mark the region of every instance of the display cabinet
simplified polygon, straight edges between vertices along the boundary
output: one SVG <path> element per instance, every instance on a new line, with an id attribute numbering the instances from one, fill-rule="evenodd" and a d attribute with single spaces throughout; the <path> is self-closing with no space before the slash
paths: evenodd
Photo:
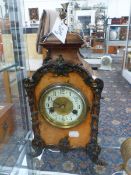
<path id="1" fill-rule="evenodd" d="M 8 166 L 9 166 L 11 162 L 12 166 L 14 166 L 20 153 L 20 152 L 14 154 L 17 154 L 16 158 L 11 159 L 13 150 L 17 151 L 17 146 L 19 147 L 23 142 L 23 140 L 25 137 L 28 131 L 27 126 L 28 124 L 26 120 L 26 115 L 23 116 L 23 114 L 26 110 L 27 107 L 26 104 L 22 107 L 21 104 L 25 97 L 21 95 L 22 79 L 20 78 L 21 70 L 18 70 L 18 66 L 15 64 L 0 63 L 0 68 L 0 172 L 2 171 L 3 167 L 7 165 Z M 3 170 L 3 173 L 0 173 L 0 174 L 5 174 Z"/>
<path id="2" fill-rule="evenodd" d="M 119 23 L 121 22 L 118 23 L 116 20 L 116 24 L 114 24 L 115 22 L 111 22 L 111 24 L 109 23 L 107 25 L 107 30 L 106 45 L 106 52 L 109 53 L 110 53 L 110 49 L 113 45 L 115 47 L 122 46 L 120 47 L 125 47 L 126 44 L 128 31 L 129 27 L 128 28 L 129 24 L 129 19 L 128 17 L 128 21 L 121 23 L 123 22 Z M 128 42 L 128 46 L 129 44 L 131 47 L 131 41 L 129 38 Z M 116 49 L 114 49 L 115 51 L 115 53 L 117 53 Z M 110 19 L 111 20 L 113 21 L 113 19 Z M 108 20 L 109 22 L 109 18 Z M 113 51 L 112 53 L 114 53 Z M 121 18 L 122 20 L 122 17 Z"/>
<path id="3" fill-rule="evenodd" d="M 20 8 L 20 2 L 4 0 L 0 2 L 0 174 L 2 175 L 6 174 L 6 170 L 4 170 L 4 166 L 10 168 L 14 167 L 20 154 L 23 143 L 24 145 L 24 140 L 27 134 L 29 129 L 28 110 L 28 104 L 27 104 L 22 81 L 26 73 L 25 58 L 25 54 L 27 57 L 26 50 L 24 44 L 23 30 L 21 27 Z"/>
<path id="4" fill-rule="evenodd" d="M 120 171 L 121 175 L 125 175 L 125 172 L 119 170 L 119 165 L 123 162 L 121 157 L 120 150 L 121 141 L 130 135 L 125 135 L 126 129 L 122 133 L 121 126 L 120 127 L 121 132 L 120 133 L 117 124 L 119 125 L 119 121 L 111 119 L 117 114 L 113 112 L 114 108 L 112 108 L 110 101 L 111 100 L 107 88 L 107 83 L 104 91 L 104 95 L 107 90 L 107 96 L 103 102 L 103 98 L 101 102 L 103 112 L 101 109 L 101 116 L 104 114 L 107 120 L 103 120 L 102 117 L 99 119 L 105 122 L 100 124 L 100 129 L 98 135 L 98 141 L 101 148 L 100 159 L 104 161 L 107 164 L 103 166 L 96 164 L 92 163 L 92 162 L 87 155 L 85 150 L 81 149 L 77 150 L 73 150 L 65 153 L 61 152 L 57 149 L 50 149 L 46 148 L 42 150 L 41 156 L 34 156 L 34 151 L 32 148 L 32 141 L 34 137 L 31 126 L 31 115 L 29 111 L 28 105 L 25 92 L 23 86 L 23 79 L 27 76 L 26 67 L 26 62 L 28 62 L 28 53 L 26 53 L 26 49 L 28 44 L 26 46 L 25 42 L 27 39 L 29 43 L 30 50 L 29 51 L 30 57 L 37 56 L 35 52 L 33 52 L 35 47 L 31 42 L 35 41 L 36 37 L 35 31 L 31 36 L 24 35 L 23 30 L 21 19 L 21 12 L 25 11 L 23 10 L 19 0 L 2 0 L 2 11 L 6 12 L 6 18 L 8 16 L 8 28 L 4 28 L 6 19 L 4 21 L 5 14 L 2 14 L 0 17 L 3 26 L 1 31 L 3 50 L 1 49 L 2 58 L 0 61 L 0 175 L 44 175 L 67 175 L 72 174 L 76 175 L 81 174 L 97 175 L 101 174 L 105 175 L 111 175 L 116 172 Z M 130 64 L 126 64 L 131 61 L 129 59 L 125 60 L 125 66 L 123 70 L 130 70 Z M 110 84 L 109 78 L 107 74 L 106 80 Z M 111 123 L 115 122 L 115 127 L 113 128 Z M 114 132 L 117 130 L 118 132 L 119 136 Z M 123 103 L 124 98 L 119 100 Z M 36 64 L 36 63 L 33 59 L 33 63 Z M 34 128 L 37 123 L 34 123 Z M 106 135 L 101 135 L 105 132 Z M 110 113 L 111 117 L 108 117 Z M 95 126 L 93 129 L 96 130 Z M 131 110 L 127 108 L 126 110 Z M 120 118 L 120 114 L 118 113 L 118 114 Z M 116 130 L 112 129 L 116 128 Z M 113 98 L 114 100 L 114 93 Z M 106 108 L 108 111 L 107 113 Z"/>
<path id="5" fill-rule="evenodd" d="M 122 74 L 125 79 L 131 84 L 131 10 L 130 10 L 129 19 L 129 24 L 127 28 L 127 33 L 125 46 L 124 51 L 123 61 L 123 65 Z M 130 3 L 130 9 L 131 9 L 131 1 Z"/>
<path id="6" fill-rule="evenodd" d="M 98 7 L 96 8 L 95 17 L 95 28 L 93 33 L 92 34 L 92 47 L 93 53 L 105 53 L 105 47 L 106 49 L 105 45 L 106 31 L 106 12 L 107 8 L 105 7 Z"/>

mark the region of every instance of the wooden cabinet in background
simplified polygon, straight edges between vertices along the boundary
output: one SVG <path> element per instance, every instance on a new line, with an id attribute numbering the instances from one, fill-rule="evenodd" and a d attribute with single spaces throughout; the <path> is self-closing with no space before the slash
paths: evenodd
<path id="1" fill-rule="evenodd" d="M 104 53 L 105 52 L 104 41 L 102 40 L 103 41 L 99 40 L 94 40 L 93 43 L 92 52 L 95 53 Z"/>

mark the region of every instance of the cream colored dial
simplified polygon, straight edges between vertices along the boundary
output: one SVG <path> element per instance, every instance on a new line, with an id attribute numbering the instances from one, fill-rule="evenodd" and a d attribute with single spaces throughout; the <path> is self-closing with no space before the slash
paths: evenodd
<path id="1" fill-rule="evenodd" d="M 54 85 L 50 86 L 45 90 L 42 93 L 40 97 L 39 104 L 39 110 L 41 114 L 47 121 L 56 126 L 62 128 L 69 128 L 74 126 L 80 123 L 86 118 L 87 110 L 87 102 L 85 98 L 81 92 L 77 89 L 69 85 L 65 84 L 60 84 L 58 85 Z"/>

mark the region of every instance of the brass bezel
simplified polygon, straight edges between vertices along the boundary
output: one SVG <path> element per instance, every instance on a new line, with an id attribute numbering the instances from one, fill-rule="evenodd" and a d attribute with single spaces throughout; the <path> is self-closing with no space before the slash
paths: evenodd
<path id="1" fill-rule="evenodd" d="M 42 91 L 40 95 L 38 105 L 38 109 L 42 117 L 47 121 L 54 126 L 58 127 L 59 128 L 71 128 L 81 123 L 82 123 L 83 119 L 84 121 L 87 115 L 87 111 L 88 113 L 90 109 L 89 104 L 87 99 L 83 94 L 78 88 L 76 88 L 70 84 L 62 83 L 57 84 L 59 83 L 55 84 L 54 84 L 47 86 L 47 88 Z M 41 106 L 45 101 L 46 94 L 47 94 L 54 89 L 63 88 L 61 87 L 67 88 L 72 91 L 76 91 L 74 92 L 78 94 L 77 95 L 81 98 L 83 105 L 83 110 L 81 114 L 77 120 L 69 123 L 65 122 L 63 124 L 60 122 L 55 121 L 51 119 L 49 115 L 45 112 L 45 108 L 41 107 Z"/>

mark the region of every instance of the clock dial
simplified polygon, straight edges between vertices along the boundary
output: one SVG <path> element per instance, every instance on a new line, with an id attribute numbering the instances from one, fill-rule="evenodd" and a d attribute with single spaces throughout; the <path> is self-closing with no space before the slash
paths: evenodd
<path id="1" fill-rule="evenodd" d="M 87 114 L 89 108 L 88 107 L 87 99 L 85 99 L 84 95 L 77 89 L 67 84 L 56 84 L 58 85 L 54 85 L 47 87 L 47 89 L 42 92 L 39 101 L 39 111 L 42 117 L 43 117 L 50 123 L 58 127 L 63 128 L 70 128 L 79 124 L 86 118 Z"/>

